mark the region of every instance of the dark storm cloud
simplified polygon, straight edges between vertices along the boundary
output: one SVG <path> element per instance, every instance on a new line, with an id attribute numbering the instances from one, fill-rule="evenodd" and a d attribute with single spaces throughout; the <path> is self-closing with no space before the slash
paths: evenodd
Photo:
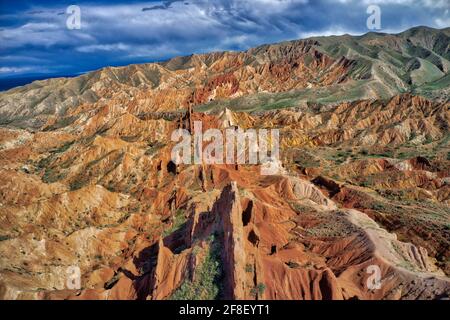
<path id="1" fill-rule="evenodd" d="M 65 2 L 57 5 L 49 1 L 19 1 L 9 5 L 1 4 L 0 25 L 0 76 L 27 74 L 72 74 L 98 68 L 107 65 L 117 65 L 166 59 L 176 55 L 222 50 L 241 50 L 260 44 L 311 36 L 349 33 L 361 34 L 366 32 L 367 7 L 371 4 L 378 4 L 382 11 L 382 32 L 398 32 L 413 26 L 422 25 L 441 28 L 449 26 L 448 0 L 375 0 L 367 1 L 345 0 L 203 0 L 183 1 L 101 1 L 77 2 L 81 9 L 81 30 L 67 30 L 66 25 L 66 9 L 70 2 Z"/>

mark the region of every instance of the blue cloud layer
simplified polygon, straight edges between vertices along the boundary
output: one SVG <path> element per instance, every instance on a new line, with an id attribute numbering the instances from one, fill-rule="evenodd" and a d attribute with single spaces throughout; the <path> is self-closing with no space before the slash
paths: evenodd
<path id="1" fill-rule="evenodd" d="M 117 65 L 162 60 L 178 55 L 223 50 L 240 50 L 261 44 L 311 36 L 349 33 L 356 34 L 366 33 L 367 5 L 378 4 L 382 9 L 382 32 L 397 32 L 419 24 L 440 28 L 450 26 L 449 0 L 255 0 L 176 0 L 172 1 L 80 1 L 76 3 L 65 1 L 56 4 L 52 1 L 18 1 L 0 4 L 0 78 L 38 75 L 75 74 L 109 65 Z M 66 7 L 75 3 L 81 7 L 81 30 L 67 30 L 66 25 Z"/>

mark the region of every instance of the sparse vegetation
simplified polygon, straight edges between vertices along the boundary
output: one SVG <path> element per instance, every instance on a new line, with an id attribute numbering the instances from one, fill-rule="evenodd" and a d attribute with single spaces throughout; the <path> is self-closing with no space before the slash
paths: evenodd
<path id="1" fill-rule="evenodd" d="M 72 141 L 65 143 L 65 144 L 58 148 L 59 149 L 54 150 L 54 153 L 62 153 L 66 151 L 73 145 L 74 141 Z"/>
<path id="2" fill-rule="evenodd" d="M 56 169 L 48 168 L 47 168 L 44 173 L 43 178 L 42 176 L 42 181 L 46 183 L 52 183 L 56 182 L 65 178 L 66 174 L 67 173 L 62 172 L 58 172 Z"/>
<path id="3" fill-rule="evenodd" d="M 385 207 L 382 203 L 373 203 L 371 206 L 371 207 L 373 210 L 382 211 L 386 208 Z"/>
<path id="4" fill-rule="evenodd" d="M 158 150 L 162 149 L 165 145 L 164 143 L 157 141 L 148 144 L 148 148 L 145 152 L 145 155 L 151 155 L 155 154 Z"/>
<path id="5" fill-rule="evenodd" d="M 187 220 L 182 210 L 177 210 L 173 218 L 172 224 L 171 227 L 170 227 L 163 232 L 163 237 L 165 237 L 180 229 L 183 224 L 185 224 Z"/>
<path id="6" fill-rule="evenodd" d="M 252 288 L 250 294 L 255 297 L 261 297 L 264 293 L 266 288 L 265 284 L 261 283 L 258 283 L 256 287 Z"/>
<path id="7" fill-rule="evenodd" d="M 220 298 L 221 290 L 220 280 L 222 276 L 222 270 L 220 260 L 220 247 L 215 236 L 212 236 L 209 240 L 209 246 L 202 262 L 195 271 L 194 280 L 192 281 L 186 277 L 185 281 L 182 284 L 172 295 L 169 299 L 176 300 L 212 300 Z"/>
<path id="8" fill-rule="evenodd" d="M 4 274 L 7 294 L 25 290 L 25 296 L 36 295 L 36 290 L 26 284 L 37 282 L 45 289 L 45 298 L 61 297 L 52 278 L 43 274 L 47 269 L 64 268 L 70 261 L 83 267 L 83 277 L 93 289 L 87 296 L 95 298 L 109 295 L 101 288 L 118 290 L 117 280 L 153 280 L 136 289 L 137 299 L 154 298 L 163 291 L 168 299 L 220 299 L 231 292 L 222 290 L 224 271 L 237 273 L 235 286 L 244 289 L 246 298 L 314 298 L 322 291 L 323 298 L 329 298 L 329 284 L 315 277 L 330 268 L 338 276 L 364 261 L 372 259 L 377 252 L 393 252 L 384 256 L 386 268 L 391 269 L 398 265 L 418 271 L 426 252 L 415 248 L 425 247 L 432 263 L 450 276 L 449 244 L 448 169 L 450 158 L 449 120 L 445 116 L 449 76 L 436 80 L 433 75 L 448 71 L 447 45 L 426 31 L 427 37 L 410 42 L 390 35 L 385 43 L 381 35 L 372 33 L 355 39 L 349 36 L 310 40 L 289 45 L 280 44 L 249 51 L 236 61 L 233 53 L 176 58 L 166 63 L 100 70 L 75 79 L 55 80 L 34 84 L 32 93 L 25 87 L 8 93 L 5 102 L 21 105 L 18 112 L 4 111 L 12 127 L 2 131 L 3 177 L 4 186 L 0 191 L 5 216 L 0 243 L 5 252 L 11 252 Z M 280 173 L 272 176 L 263 176 L 258 165 L 177 165 L 170 158 L 170 132 L 176 128 L 191 129 L 192 121 L 202 120 L 205 130 L 218 128 L 223 134 L 229 128 L 280 130 Z M 442 297 L 442 281 L 433 276 L 429 275 L 418 284 L 410 285 L 391 280 L 393 290 L 381 290 L 380 298 L 399 297 L 403 298 Z M 348 275 L 341 289 L 350 291 L 349 297 L 367 299 L 366 290 L 353 290 L 364 278 L 364 269 Z M 410 94 L 412 87 L 423 93 L 424 87 L 442 89 L 439 100 L 428 100 Z M 48 255 L 41 254 L 37 260 L 26 258 L 45 249 L 46 244 L 59 243 L 62 247 Z M 415 58 L 417 54 L 439 67 L 441 71 Z M 403 270 L 395 269 L 395 276 L 412 279 L 413 275 L 402 276 Z M 208 114 L 191 113 L 191 108 L 209 110 Z M 238 80 L 242 69 L 247 72 L 244 82 Z M 211 230 L 226 233 L 207 238 Z M 190 67 L 202 63 L 201 74 Z M 288 282 L 303 284 L 300 292 Z M 177 268 L 176 283 L 170 272 Z M 211 143 L 203 140 L 203 150 Z M 418 50 L 426 41 L 427 49 Z"/>
<path id="9" fill-rule="evenodd" d="M 87 181 L 84 179 L 80 178 L 80 180 L 75 180 L 71 182 L 69 186 L 71 191 L 74 191 L 80 189 L 85 186 L 87 185 L 88 181 Z"/>

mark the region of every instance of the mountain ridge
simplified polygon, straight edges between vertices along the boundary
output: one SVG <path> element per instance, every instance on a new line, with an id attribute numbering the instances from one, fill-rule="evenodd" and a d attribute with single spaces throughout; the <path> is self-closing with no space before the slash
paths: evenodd
<path id="1" fill-rule="evenodd" d="M 389 98 L 399 93 L 410 92 L 443 101 L 448 100 L 450 59 L 448 29 L 414 28 L 395 35 L 372 33 L 355 37 L 349 36 L 324 37 L 290 41 L 269 45 L 264 45 L 241 52 L 219 52 L 173 58 L 165 62 L 132 65 L 124 67 L 107 67 L 73 78 L 59 78 L 40 81 L 0 93 L 0 116 L 3 124 L 24 123 L 25 127 L 34 121 L 27 119 L 30 115 L 45 118 L 50 114 L 61 116 L 67 110 L 79 103 L 96 103 L 103 97 L 114 97 L 115 90 L 127 95 L 131 99 L 156 101 L 164 96 L 169 97 L 170 102 L 147 111 L 180 110 L 191 104 L 195 106 L 206 105 L 211 101 L 267 93 L 291 93 L 302 96 L 301 100 L 326 103 L 335 103 L 372 98 Z M 32 91 L 34 98 L 27 100 L 25 93 Z M 149 108 L 137 101 L 137 108 L 144 109 Z M 168 90 L 168 83 L 177 90 Z M 292 104 L 300 103 L 299 99 L 293 99 Z M 60 105 L 59 110 L 54 109 L 53 105 Z"/>

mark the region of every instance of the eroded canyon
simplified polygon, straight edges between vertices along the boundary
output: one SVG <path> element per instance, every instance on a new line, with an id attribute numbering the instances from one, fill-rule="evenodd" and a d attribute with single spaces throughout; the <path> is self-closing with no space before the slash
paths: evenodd
<path id="1" fill-rule="evenodd" d="M 449 72 L 450 64 L 449 29 L 415 28 L 398 35 L 370 34 L 358 37 L 315 38 L 264 46 L 243 52 L 224 52 L 176 58 L 164 63 L 107 68 L 74 78 L 50 79 L 0 93 L 0 299 L 444 299 L 450 296 L 450 221 Z M 180 128 L 191 130 L 192 121 L 202 121 L 203 129 L 227 127 L 280 129 L 280 171 L 277 175 L 262 176 L 259 165 L 176 165 L 171 159 L 171 132 Z M 81 289 L 68 289 L 66 269 L 72 265 L 81 269 Z M 369 288 L 367 267 L 376 265 L 382 273 L 380 288 Z"/>

